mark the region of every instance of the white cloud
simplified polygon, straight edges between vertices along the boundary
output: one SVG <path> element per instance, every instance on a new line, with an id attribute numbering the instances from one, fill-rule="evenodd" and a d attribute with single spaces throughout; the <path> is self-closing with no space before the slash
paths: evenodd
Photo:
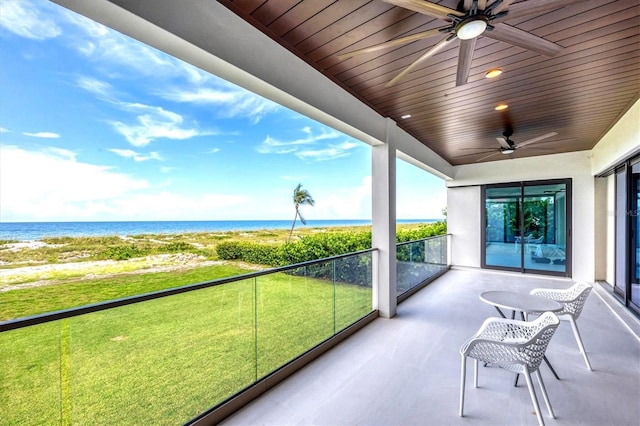
<path id="1" fill-rule="evenodd" d="M 135 123 L 127 123 L 113 120 L 109 122 L 116 131 L 124 136 L 132 145 L 137 147 L 144 146 L 159 138 L 183 140 L 197 136 L 215 134 L 211 131 L 202 131 L 194 127 L 190 128 L 183 126 L 184 119 L 181 115 L 161 107 L 146 105 L 139 103 L 126 102 L 116 99 L 113 88 L 110 83 L 91 77 L 81 76 L 76 79 L 76 84 L 83 89 L 95 95 L 104 101 L 113 104 L 120 109 L 135 115 Z"/>
<path id="2" fill-rule="evenodd" d="M 62 32 L 58 25 L 48 16 L 45 9 L 34 7 L 32 2 L 12 0 L 0 1 L 0 25 L 9 31 L 19 36 L 36 40 L 42 40 L 59 36 Z"/>
<path id="3" fill-rule="evenodd" d="M 29 151 L 12 145 L 0 146 L 0 215 L 5 221 L 91 219 L 95 213 L 114 199 L 128 195 L 137 191 L 149 188 L 149 184 L 146 180 L 135 179 L 127 175 L 111 171 L 109 167 L 90 164 L 76 161 L 75 153 L 54 147 L 40 151 Z"/>
<path id="4" fill-rule="evenodd" d="M 76 80 L 76 84 L 81 88 L 95 95 L 99 98 L 105 100 L 109 100 L 113 101 L 113 94 L 112 96 L 113 89 L 112 85 L 104 81 L 97 79 L 93 77 L 79 76 Z"/>
<path id="5" fill-rule="evenodd" d="M 158 94 L 166 99 L 179 102 L 208 105 L 214 105 L 219 107 L 218 112 L 219 116 L 225 118 L 248 117 L 254 125 L 267 115 L 282 108 L 276 103 L 226 82 L 220 80 L 215 88 L 209 87 L 200 87 L 176 89 L 160 92 Z"/>
<path id="6" fill-rule="evenodd" d="M 147 155 L 144 155 L 132 150 L 124 149 L 110 149 L 110 151 L 122 157 L 126 158 L 130 158 L 137 162 L 141 162 L 151 160 L 157 160 L 161 161 L 162 159 L 159 153 L 155 152 L 151 152 Z"/>
<path id="7" fill-rule="evenodd" d="M 316 202 L 315 206 L 305 211 L 307 219 L 322 219 L 326 218 L 339 219 L 371 219 L 371 205 L 372 183 L 371 176 L 366 176 L 362 178 L 359 186 L 349 187 L 330 188 L 318 190 L 314 190 L 312 194 Z"/>
<path id="8" fill-rule="evenodd" d="M 67 21 L 72 24 L 74 29 L 79 29 L 83 34 L 69 39 L 69 44 L 77 51 L 91 60 L 99 62 L 104 65 L 113 66 L 112 73 L 119 74 L 124 73 L 123 69 L 133 70 L 140 75 L 173 75 L 186 72 L 182 67 L 177 66 L 176 60 L 165 54 L 119 33 L 103 25 L 78 14 L 66 10 L 63 14 Z"/>
<path id="9" fill-rule="evenodd" d="M 33 137 L 40 138 L 53 139 L 58 138 L 61 136 L 59 134 L 52 132 L 38 132 L 34 133 L 28 132 L 23 132 L 23 135 Z"/>
<path id="10" fill-rule="evenodd" d="M 125 104 L 129 110 L 139 112 L 135 124 L 126 124 L 120 121 L 110 121 L 111 124 L 117 132 L 121 134 L 134 146 L 139 147 L 147 145 L 156 139 L 163 138 L 178 140 L 188 139 L 196 136 L 214 134 L 209 131 L 201 131 L 197 129 L 184 127 L 182 125 L 184 120 L 182 116 L 174 112 L 168 111 L 161 107 L 156 107 L 140 104 Z"/>
<path id="11" fill-rule="evenodd" d="M 303 160 L 323 161 L 343 157 L 350 155 L 350 151 L 361 146 L 353 141 L 345 141 L 341 143 L 325 145 L 320 144 L 322 141 L 335 139 L 343 136 L 339 132 L 325 128 L 321 128 L 320 134 L 314 134 L 310 127 L 305 127 L 301 130 L 305 135 L 304 137 L 288 141 L 283 141 L 267 136 L 263 142 L 256 149 L 259 153 L 268 154 L 287 154 L 292 153 L 299 158 Z"/>
<path id="12" fill-rule="evenodd" d="M 259 153 L 268 154 L 283 154 L 294 153 L 301 158 L 310 158 L 321 155 L 312 153 L 312 151 L 327 151 L 331 147 L 322 147 L 306 150 L 302 150 L 302 146 L 317 146 L 319 142 L 338 138 L 343 136 L 338 132 L 328 128 L 322 127 L 318 134 L 314 134 L 310 127 L 301 128 L 301 132 L 304 133 L 304 137 L 287 141 L 280 140 L 267 136 L 265 139 L 256 149 Z M 351 149 L 347 143 L 335 146 L 336 150 L 341 150 L 340 146 L 344 145 L 343 149 Z M 305 151 L 310 153 L 304 154 Z M 357 146 L 354 142 L 354 147 Z"/>
<path id="13" fill-rule="evenodd" d="M 254 209 L 257 200 L 245 195 L 235 194 L 187 194 L 168 191 L 172 184 L 171 179 L 153 185 L 147 181 L 116 172 L 109 167 L 79 162 L 75 158 L 75 154 L 67 150 L 52 147 L 41 151 L 29 151 L 12 145 L 0 146 L 0 216 L 5 221 L 129 220 L 172 220 L 223 219 L 236 220 Z"/>
<path id="14" fill-rule="evenodd" d="M 346 142 L 336 145 L 331 145 L 324 148 L 312 150 L 302 150 L 295 153 L 298 158 L 305 160 L 323 161 L 343 157 L 350 155 L 350 150 L 358 147 L 359 145 L 353 142 Z"/>
<path id="15" fill-rule="evenodd" d="M 220 152 L 220 148 L 213 148 L 208 151 L 207 152 L 207 153 L 212 154 L 214 154 Z"/>
<path id="16" fill-rule="evenodd" d="M 65 160 L 75 161 L 76 157 L 76 153 L 70 150 L 62 148 L 52 147 L 45 147 L 42 152 L 53 157 L 58 157 Z"/>
<path id="17" fill-rule="evenodd" d="M 2 127 L 0 127 L 0 133 L 3 133 L 10 132 L 10 130 L 6 128 Z"/>

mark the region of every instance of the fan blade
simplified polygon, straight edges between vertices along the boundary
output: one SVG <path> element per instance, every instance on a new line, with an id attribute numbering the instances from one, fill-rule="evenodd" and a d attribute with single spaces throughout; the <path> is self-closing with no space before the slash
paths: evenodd
<path id="1" fill-rule="evenodd" d="M 550 148 L 543 148 L 535 146 L 526 146 L 522 147 L 517 147 L 518 150 L 523 149 L 528 150 L 532 150 L 549 151 L 554 151 L 554 149 Z"/>
<path id="2" fill-rule="evenodd" d="M 528 145 L 539 141 L 553 136 L 557 135 L 557 132 L 551 132 L 546 134 L 529 140 L 517 145 L 517 148 L 521 148 Z"/>
<path id="3" fill-rule="evenodd" d="M 384 2 L 433 17 L 438 19 L 442 19 L 448 21 L 452 21 L 447 15 L 452 14 L 456 16 L 464 16 L 464 13 L 436 4 L 424 1 L 425 0 L 383 0 Z"/>
<path id="4" fill-rule="evenodd" d="M 478 10 L 483 11 L 486 9 L 487 1 L 488 0 L 478 0 L 477 4 L 478 6 Z"/>
<path id="5" fill-rule="evenodd" d="M 490 150 L 487 150 L 479 152 L 468 154 L 457 156 L 453 158 L 462 158 L 475 156 L 488 153 L 490 152 L 494 153 L 497 151 L 494 149 Z"/>
<path id="6" fill-rule="evenodd" d="M 385 49 L 419 40 L 433 36 L 441 33 L 441 28 L 437 28 L 435 29 L 429 30 L 411 35 L 395 39 L 387 42 L 338 55 L 336 56 L 340 60 L 347 59 L 352 57 Z M 445 29 L 450 27 L 441 27 Z"/>
<path id="7" fill-rule="evenodd" d="M 486 156 L 482 157 L 481 158 L 476 160 L 476 162 L 479 162 L 486 159 L 499 154 L 503 154 L 502 153 L 501 151 L 496 151 L 498 152 L 495 152 Z"/>
<path id="8" fill-rule="evenodd" d="M 450 35 L 447 35 L 424 54 L 401 72 L 385 85 L 385 87 L 391 87 L 399 80 L 414 69 L 417 65 L 435 54 L 456 37 L 450 37 Z"/>
<path id="9" fill-rule="evenodd" d="M 502 2 L 498 4 L 497 1 L 493 3 L 489 6 L 490 11 L 495 15 L 503 11 L 509 7 L 514 1 L 515 0 L 503 0 Z"/>
<path id="10" fill-rule="evenodd" d="M 495 148 L 479 147 L 472 147 L 468 148 L 460 148 L 457 150 L 477 150 L 489 152 L 489 151 L 493 151 L 497 150 Z M 477 152 L 476 154 L 478 154 Z"/>
<path id="11" fill-rule="evenodd" d="M 508 149 L 512 149 L 512 148 L 509 144 L 506 139 L 502 137 L 501 137 L 496 138 L 496 139 L 502 147 Z"/>
<path id="12" fill-rule="evenodd" d="M 463 10 L 467 11 L 471 8 L 473 1 L 474 0 L 464 0 L 463 5 Z"/>
<path id="13" fill-rule="evenodd" d="M 497 23 L 512 19 L 534 14 L 541 14 L 573 4 L 584 0 L 529 0 L 524 2 L 519 2 L 508 8 L 508 15 L 495 19 L 492 23 Z M 505 8 L 500 7 L 496 9 L 496 13 Z"/>
<path id="14" fill-rule="evenodd" d="M 467 82 L 476 45 L 477 37 L 474 38 L 460 41 L 460 49 L 458 58 L 458 62 L 456 82 L 456 86 L 460 86 L 466 84 Z"/>
<path id="15" fill-rule="evenodd" d="M 533 51 L 546 56 L 554 56 L 564 49 L 563 47 L 559 45 L 527 32 L 503 23 L 495 24 L 493 31 L 485 31 L 482 35 L 490 38 Z"/>

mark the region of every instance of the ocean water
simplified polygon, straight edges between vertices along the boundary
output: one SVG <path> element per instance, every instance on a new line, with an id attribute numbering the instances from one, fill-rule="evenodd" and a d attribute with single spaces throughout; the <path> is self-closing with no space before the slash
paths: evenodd
<path id="1" fill-rule="evenodd" d="M 47 237 L 64 237 L 101 236 L 116 235 L 125 236 L 147 234 L 169 234 L 197 232 L 245 231 L 267 229 L 290 229 L 292 221 L 283 220 L 242 220 L 240 221 L 128 221 L 106 222 L 0 222 L 0 240 L 34 241 Z M 296 228 L 330 227 L 370 225 L 371 220 L 308 220 L 306 225 L 296 222 Z M 428 223 L 438 221 L 434 219 L 400 219 L 397 223 Z"/>

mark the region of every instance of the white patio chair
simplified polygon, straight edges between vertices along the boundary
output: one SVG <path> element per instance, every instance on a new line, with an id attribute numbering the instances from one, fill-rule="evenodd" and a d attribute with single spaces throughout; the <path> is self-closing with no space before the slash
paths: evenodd
<path id="1" fill-rule="evenodd" d="M 540 425 L 545 426 L 531 378 L 531 372 L 536 374 L 550 417 L 555 418 L 539 369 L 541 363 L 547 347 L 559 323 L 558 317 L 554 313 L 548 312 L 541 315 L 534 321 L 528 322 L 516 320 L 497 318 L 487 318 L 476 334 L 467 341 L 460 349 L 462 360 L 459 416 L 463 415 L 467 357 L 474 358 L 474 387 L 478 388 L 478 363 L 482 362 L 489 366 L 495 366 L 525 376 L 531 399 Z"/>
<path id="2" fill-rule="evenodd" d="M 586 301 L 592 289 L 592 285 L 585 282 L 578 282 L 567 289 L 560 289 L 538 288 L 532 290 L 530 294 L 544 297 L 555 300 L 563 305 L 563 310 L 556 313 L 559 316 L 567 316 L 572 326 L 573 333 L 583 356 L 588 370 L 592 370 L 591 366 L 578 329 L 576 321 L 580 315 Z"/>

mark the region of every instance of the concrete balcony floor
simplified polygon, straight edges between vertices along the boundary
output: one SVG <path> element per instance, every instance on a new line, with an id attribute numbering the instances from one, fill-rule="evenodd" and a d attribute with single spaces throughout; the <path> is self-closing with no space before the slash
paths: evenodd
<path id="1" fill-rule="evenodd" d="M 506 289 L 526 292 L 535 287 L 569 287 L 569 280 L 526 275 L 473 270 L 453 269 L 399 306 L 397 316 L 392 319 L 378 319 L 224 421 L 227 425 L 536 425 L 537 421 L 524 379 L 518 387 L 513 386 L 513 374 L 497 368 L 479 368 L 479 388 L 473 388 L 473 362 L 468 360 L 465 417 L 458 417 L 460 369 L 459 348 L 479 327 L 485 318 L 497 315 L 495 309 L 479 300 L 481 291 Z M 640 322 L 614 300 L 607 289 L 596 283 L 577 323 L 594 371 L 588 371 L 567 321 L 562 321 L 547 350 L 547 356 L 561 378 L 557 381 L 543 362 L 541 372 L 557 419 L 549 418 L 535 378 L 534 382 L 546 425 L 640 425 Z"/>

